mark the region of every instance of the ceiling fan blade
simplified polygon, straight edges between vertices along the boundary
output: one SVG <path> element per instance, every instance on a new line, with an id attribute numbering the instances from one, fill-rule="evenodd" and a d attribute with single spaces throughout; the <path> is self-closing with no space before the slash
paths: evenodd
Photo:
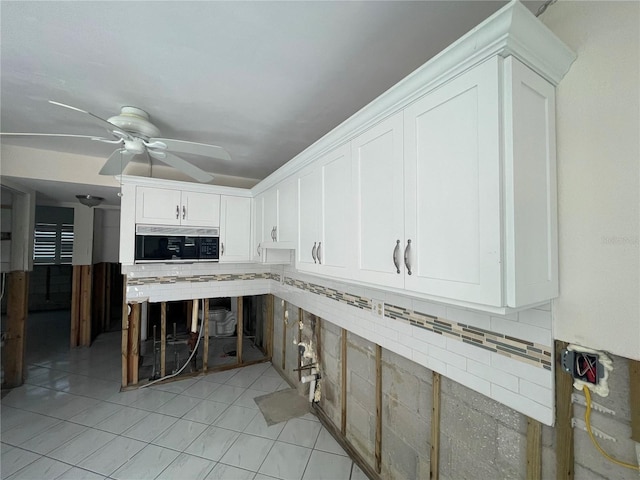
<path id="1" fill-rule="evenodd" d="M 126 166 L 131 160 L 135 155 L 135 154 L 125 151 L 127 150 L 123 148 L 114 151 L 108 159 L 98 174 L 103 175 L 110 175 L 108 176 L 118 175 L 122 174 Z"/>
<path id="2" fill-rule="evenodd" d="M 151 156 L 176 169 L 196 180 L 202 183 L 206 183 L 213 180 L 213 176 L 188 162 L 187 161 L 168 152 L 150 150 L 149 148 L 148 152 Z"/>
<path id="3" fill-rule="evenodd" d="M 93 136 L 84 135 L 66 134 L 59 134 L 37 133 L 9 132 L 0 132 L 0 136 L 19 136 L 42 137 L 46 137 L 85 138 L 93 140 L 101 141 L 106 142 L 115 142 L 105 138 Z M 116 142 L 120 143 L 121 139 Z"/>
<path id="4" fill-rule="evenodd" d="M 231 159 L 230 155 L 224 148 L 219 146 L 199 143 L 172 139 L 158 138 L 151 138 L 146 145 L 150 148 L 154 148 L 159 149 L 208 157 L 230 161 Z"/>
<path id="5" fill-rule="evenodd" d="M 82 113 L 90 116 L 96 119 L 102 123 L 105 128 L 107 128 L 110 133 L 117 132 L 119 135 L 118 136 L 128 139 L 132 139 L 131 135 L 108 121 L 92 113 L 73 106 L 50 100 L 48 102 L 54 105 L 58 106 Z"/>

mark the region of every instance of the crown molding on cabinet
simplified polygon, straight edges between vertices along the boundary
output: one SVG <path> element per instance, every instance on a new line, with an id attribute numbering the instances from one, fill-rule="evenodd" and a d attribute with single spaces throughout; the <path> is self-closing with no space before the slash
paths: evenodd
<path id="1" fill-rule="evenodd" d="M 251 189 L 253 196 L 265 191 L 312 162 L 320 156 L 355 137 L 391 114 L 401 109 L 445 82 L 461 74 L 490 57 L 497 55 L 503 57 L 514 56 L 555 86 L 560 82 L 577 56 L 550 30 L 517 0 L 513 0 L 504 7 L 419 68 L 295 157 Z"/>

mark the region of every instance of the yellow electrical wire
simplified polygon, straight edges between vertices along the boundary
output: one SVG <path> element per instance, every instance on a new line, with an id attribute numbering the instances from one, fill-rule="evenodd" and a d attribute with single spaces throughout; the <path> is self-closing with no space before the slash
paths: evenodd
<path id="1" fill-rule="evenodd" d="M 591 428 L 590 420 L 591 410 L 591 396 L 589 388 L 584 384 L 583 389 L 586 399 L 586 404 L 585 421 L 587 430 L 592 441 L 595 446 L 600 453 L 608 460 L 620 466 L 634 470 L 640 471 L 640 466 L 638 466 L 620 461 L 612 457 L 606 452 L 601 447 L 596 440 Z"/>

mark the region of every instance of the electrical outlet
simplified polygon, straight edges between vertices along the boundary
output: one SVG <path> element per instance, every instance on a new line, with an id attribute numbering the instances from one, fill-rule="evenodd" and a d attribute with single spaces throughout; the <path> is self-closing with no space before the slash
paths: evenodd
<path id="1" fill-rule="evenodd" d="M 373 316 L 380 318 L 384 318 L 384 302 L 381 300 L 372 299 L 371 301 L 372 307 L 372 312 Z"/>

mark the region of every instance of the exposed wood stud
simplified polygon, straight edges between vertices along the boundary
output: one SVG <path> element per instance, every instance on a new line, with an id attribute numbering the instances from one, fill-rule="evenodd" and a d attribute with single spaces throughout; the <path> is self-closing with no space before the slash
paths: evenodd
<path id="1" fill-rule="evenodd" d="M 571 420 L 573 415 L 573 406 L 571 400 L 571 396 L 573 388 L 573 381 L 571 376 L 564 372 L 561 366 L 561 351 L 569 344 L 561 341 L 555 341 L 555 363 L 556 403 L 556 476 L 558 480 L 569 480 L 574 478 L 574 446 L 573 429 L 571 424 Z"/>
<path id="2" fill-rule="evenodd" d="M 526 476 L 527 480 L 540 480 L 542 475 L 542 452 L 541 448 L 542 434 L 542 426 L 540 422 L 531 418 L 527 418 L 527 463 Z"/>
<path id="3" fill-rule="evenodd" d="M 109 328 L 111 321 L 111 306 L 112 284 L 112 263 L 106 263 L 105 293 L 105 314 L 104 312 L 105 322 L 103 328 L 103 332 Z"/>
<path id="4" fill-rule="evenodd" d="M 203 326 L 204 334 L 202 340 L 204 341 L 203 352 L 203 372 L 207 373 L 208 369 L 209 347 L 209 334 L 210 336 L 209 327 L 209 298 L 205 298 L 204 301 L 202 316 L 203 320 Z"/>
<path id="5" fill-rule="evenodd" d="M 161 310 L 161 317 L 160 348 L 160 374 L 161 378 L 166 376 L 166 312 L 166 302 L 161 302 L 160 306 Z"/>
<path id="6" fill-rule="evenodd" d="M 288 304 L 285 300 L 283 308 L 283 323 L 282 346 L 281 370 L 284 372 L 286 369 L 286 350 L 287 322 L 287 312 Z"/>
<path id="7" fill-rule="evenodd" d="M 440 437 L 440 414 L 441 392 L 441 376 L 438 372 L 433 372 L 432 379 L 432 404 L 431 427 L 431 439 L 430 462 L 430 479 L 435 480 L 439 479 Z"/>
<path id="8" fill-rule="evenodd" d="M 129 324 L 128 313 L 128 305 L 126 301 L 126 286 L 127 284 L 126 275 L 123 275 L 123 285 L 122 308 L 121 316 L 122 318 L 122 335 L 121 344 L 122 366 L 122 387 L 126 387 L 128 384 L 128 328 Z"/>
<path id="9" fill-rule="evenodd" d="M 347 412 L 347 331 L 343 328 L 341 331 L 341 432 L 343 436 L 346 436 Z"/>
<path id="10" fill-rule="evenodd" d="M 316 341 L 315 339 L 316 347 L 316 363 L 319 371 L 322 364 L 322 321 L 320 317 L 315 316 L 315 331 Z"/>
<path id="11" fill-rule="evenodd" d="M 24 271 L 13 271 L 8 274 L 8 285 L 6 335 L 5 345 L 2 349 L 4 372 L 4 386 L 11 388 L 22 385 L 24 381 L 25 365 L 25 356 L 26 326 L 28 311 L 29 273 Z"/>
<path id="12" fill-rule="evenodd" d="M 139 302 L 132 305 L 129 327 L 129 384 L 137 385 L 138 381 L 139 355 L 140 323 L 140 312 L 141 310 Z"/>
<path id="13" fill-rule="evenodd" d="M 631 423 L 632 432 L 631 435 L 631 439 L 640 444 L 640 361 L 629 360 L 630 395 Z"/>
<path id="14" fill-rule="evenodd" d="M 273 348 L 274 340 L 273 336 L 274 328 L 274 296 L 270 294 L 267 297 L 267 314 L 266 323 L 267 321 L 266 330 L 266 355 L 268 359 L 271 359 L 273 355 Z"/>
<path id="15" fill-rule="evenodd" d="M 244 330 L 243 319 L 244 316 L 243 311 L 243 297 L 237 297 L 238 306 L 237 331 L 237 346 L 236 357 L 238 365 L 243 363 L 243 328 Z"/>
<path id="16" fill-rule="evenodd" d="M 298 318 L 299 322 L 296 326 L 297 332 L 298 333 L 297 338 L 298 344 L 300 344 L 302 340 L 302 331 L 300 328 L 300 324 L 303 324 L 304 315 L 304 311 L 301 307 L 298 310 Z M 302 378 L 302 371 L 299 369 L 302 365 L 302 356 L 300 352 L 300 348 L 298 346 L 297 351 L 297 364 L 296 368 L 298 369 L 298 381 L 300 382 Z"/>
<path id="17" fill-rule="evenodd" d="M 377 473 L 381 473 L 382 455 L 382 358 L 382 347 L 376 344 L 376 425 L 375 448 L 375 455 L 376 469 Z"/>

